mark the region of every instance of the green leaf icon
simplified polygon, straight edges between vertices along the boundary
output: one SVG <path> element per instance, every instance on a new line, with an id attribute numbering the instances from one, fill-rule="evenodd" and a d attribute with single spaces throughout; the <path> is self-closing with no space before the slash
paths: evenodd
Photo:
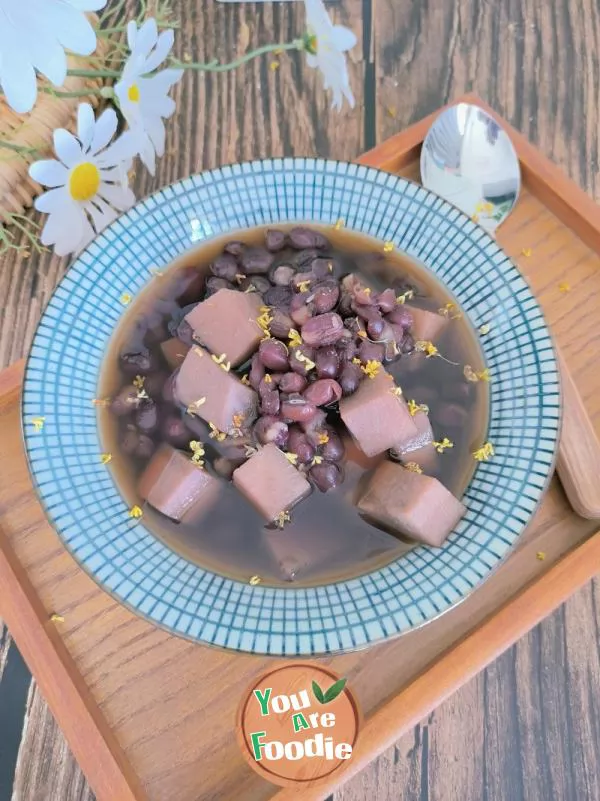
<path id="1" fill-rule="evenodd" d="M 319 686 L 316 681 L 312 680 L 312 687 L 313 693 L 318 702 L 322 704 L 326 703 L 325 698 L 323 692 Z"/>
<path id="2" fill-rule="evenodd" d="M 332 701 L 340 695 L 344 689 L 347 679 L 344 678 L 337 681 L 325 692 L 323 704 L 324 702 L 326 704 Z"/>

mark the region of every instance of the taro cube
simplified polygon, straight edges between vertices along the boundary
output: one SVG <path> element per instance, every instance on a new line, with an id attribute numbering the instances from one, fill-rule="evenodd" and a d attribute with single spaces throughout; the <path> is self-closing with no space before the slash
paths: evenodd
<path id="1" fill-rule="evenodd" d="M 427 341 L 435 343 L 439 338 L 448 323 L 448 318 L 438 313 L 407 305 L 413 318 L 413 322 L 411 328 L 411 333 L 415 341 Z"/>
<path id="2" fill-rule="evenodd" d="M 247 461 L 233 472 L 233 482 L 236 487 L 264 517 L 269 522 L 276 520 L 281 513 L 289 511 L 293 506 L 310 494 L 312 488 L 304 475 L 297 470 L 277 447 L 270 443 L 263 447 Z"/>
<path id="3" fill-rule="evenodd" d="M 195 414 L 225 433 L 232 432 L 248 426 L 256 417 L 257 401 L 256 393 L 250 387 L 243 384 L 238 377 L 226 370 L 205 350 L 195 345 L 187 354 L 175 379 L 175 397 L 191 414 Z"/>
<path id="4" fill-rule="evenodd" d="M 418 411 L 413 418 L 417 431 L 417 435 L 411 435 L 396 443 L 391 450 L 391 455 L 405 464 L 412 462 L 431 472 L 436 468 L 437 454 L 433 443 L 434 437 L 432 427 L 428 415 L 422 411 Z"/>
<path id="5" fill-rule="evenodd" d="M 257 348 L 264 334 L 256 319 L 261 315 L 260 308 L 263 300 L 254 293 L 247 293 L 226 289 L 221 289 L 213 295 L 197 305 L 184 318 L 193 330 L 195 339 L 217 356 L 224 354 L 226 360 L 234 367 L 238 366 L 248 359 Z"/>
<path id="6" fill-rule="evenodd" d="M 408 470 L 400 465 L 385 460 L 374 472 L 364 494 L 359 500 L 358 507 L 361 514 L 372 522 L 379 524 L 394 533 L 400 534 L 434 547 L 440 547 L 466 511 L 462 503 L 453 496 L 437 479 Z"/>
<path id="7" fill-rule="evenodd" d="M 190 348 L 190 346 L 186 344 L 176 337 L 173 337 L 161 343 L 160 347 L 164 357 L 171 370 L 174 370 L 182 364 Z"/>
<path id="8" fill-rule="evenodd" d="M 139 480 L 138 489 L 141 496 L 147 503 L 167 517 L 178 522 L 187 523 L 195 521 L 207 513 L 216 502 L 221 490 L 220 481 L 203 468 L 193 463 L 191 458 L 164 443 L 156 452 L 150 461 Z"/>
<path id="9" fill-rule="evenodd" d="M 358 446 L 366 456 L 374 456 L 393 447 L 397 443 L 417 435 L 417 428 L 410 414 L 407 404 L 402 395 L 394 393 L 397 389 L 391 376 L 382 367 L 374 378 L 367 377 L 363 380 L 355 393 L 342 399 L 339 404 L 341 417 Z"/>

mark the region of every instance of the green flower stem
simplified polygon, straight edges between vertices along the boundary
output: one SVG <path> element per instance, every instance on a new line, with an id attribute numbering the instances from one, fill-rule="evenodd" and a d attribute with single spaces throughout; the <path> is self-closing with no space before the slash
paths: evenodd
<path id="1" fill-rule="evenodd" d="M 83 88 L 79 90 L 71 91 L 60 91 L 50 87 L 39 87 L 40 90 L 44 92 L 60 98 L 68 98 L 87 97 L 91 95 L 99 95 L 108 99 L 112 98 L 114 94 L 112 87 L 90 88 Z"/>
<path id="2" fill-rule="evenodd" d="M 4 140 L 0 140 L 0 149 L 5 149 L 24 155 L 38 155 L 40 151 L 38 148 L 21 145 L 12 142 L 8 142 Z"/>
<path id="3" fill-rule="evenodd" d="M 169 66 L 175 68 L 211 72 L 224 72 L 235 69 L 257 57 L 267 54 L 282 51 L 303 50 L 305 46 L 304 39 L 297 39 L 290 43 L 267 45 L 258 48 L 231 62 L 223 64 L 213 61 L 205 64 L 175 60 L 171 61 Z"/>
<path id="4" fill-rule="evenodd" d="M 119 71 L 106 69 L 69 69 L 67 72 L 67 76 L 93 78 L 118 78 L 122 75 Z"/>

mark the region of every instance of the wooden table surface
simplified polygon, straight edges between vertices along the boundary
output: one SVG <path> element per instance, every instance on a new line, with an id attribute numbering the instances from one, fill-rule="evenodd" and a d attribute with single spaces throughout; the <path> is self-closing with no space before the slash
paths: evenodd
<path id="1" fill-rule="evenodd" d="M 316 155 L 348 160 L 468 90 L 477 92 L 600 202 L 598 121 L 600 109 L 600 7 L 597 0 L 338 0 L 329 6 L 335 20 L 355 30 L 359 43 L 350 55 L 350 71 L 357 107 L 338 114 L 330 110 L 318 76 L 304 66 L 302 56 L 282 56 L 279 70 L 270 70 L 268 58 L 223 76 L 186 75 L 177 91 L 177 113 L 168 126 L 167 151 L 153 180 L 140 166 L 135 182 L 138 198 L 173 180 L 224 163 L 275 155 Z M 335 801 L 600 801 L 600 583 L 586 587 L 335 795 Z M 0 801 L 87 801 L 93 797 L 59 730 L 0 620 Z M 260 44 L 292 39 L 303 29 L 303 3 L 225 5 L 211 0 L 174 0 L 173 7 L 182 27 L 176 37 L 177 56 L 226 60 Z M 47 254 L 26 259 L 14 253 L 0 257 L 0 368 L 26 354 L 37 321 L 67 263 Z"/>

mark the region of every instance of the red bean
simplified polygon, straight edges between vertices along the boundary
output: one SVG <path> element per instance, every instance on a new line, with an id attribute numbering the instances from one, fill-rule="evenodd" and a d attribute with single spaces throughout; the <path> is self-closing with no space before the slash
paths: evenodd
<path id="1" fill-rule="evenodd" d="M 224 250 L 225 252 L 237 257 L 241 256 L 245 250 L 245 244 L 239 241 L 231 241 L 225 245 Z"/>
<path id="2" fill-rule="evenodd" d="M 358 388 L 364 376 L 364 374 L 358 365 L 348 361 L 343 367 L 339 376 L 338 381 L 342 389 L 343 395 L 346 396 L 353 394 Z"/>
<path id="3" fill-rule="evenodd" d="M 168 415 L 162 422 L 160 427 L 161 435 L 166 440 L 172 445 L 177 448 L 187 447 L 190 440 L 190 432 L 180 416 L 172 415 Z"/>
<path id="4" fill-rule="evenodd" d="M 294 291 L 306 293 L 315 283 L 315 278 L 312 272 L 301 272 L 299 273 L 295 273 L 291 281 L 291 286 Z"/>
<path id="5" fill-rule="evenodd" d="M 281 405 L 281 415 L 284 420 L 288 420 L 292 422 L 309 422 L 315 415 L 317 410 L 316 405 L 310 402 L 305 398 L 299 395 L 292 394 Z"/>
<path id="6" fill-rule="evenodd" d="M 351 339 L 349 342 L 343 343 L 339 350 L 340 357 L 341 361 L 345 362 L 350 361 L 355 358 L 358 352 L 358 347 L 354 339 Z"/>
<path id="7" fill-rule="evenodd" d="M 139 441 L 139 434 L 133 425 L 127 425 L 125 433 L 121 438 L 121 450 L 127 455 L 133 455 L 138 447 Z"/>
<path id="8" fill-rule="evenodd" d="M 340 356 L 336 348 L 332 346 L 327 346 L 316 351 L 315 359 L 317 376 L 320 378 L 336 378 L 340 368 Z"/>
<path id="9" fill-rule="evenodd" d="M 152 400 L 144 399 L 140 408 L 136 411 L 134 420 L 137 426 L 140 431 L 147 434 L 155 431 L 158 426 L 158 412 L 156 404 Z"/>
<path id="10" fill-rule="evenodd" d="M 392 288 L 387 288 L 377 295 L 376 302 L 381 312 L 386 313 L 392 312 L 393 310 L 397 308 L 396 295 Z"/>
<path id="11" fill-rule="evenodd" d="M 369 337 L 373 340 L 377 340 L 381 339 L 384 329 L 385 323 L 382 317 L 378 319 L 372 319 L 367 322 L 367 330 Z"/>
<path id="12" fill-rule="evenodd" d="M 210 277 L 206 280 L 205 291 L 205 297 L 207 298 L 214 294 L 221 289 L 229 289 L 231 290 L 237 288 L 231 283 L 223 278 L 215 277 Z"/>
<path id="13" fill-rule="evenodd" d="M 289 265 L 283 264 L 278 266 L 271 272 L 270 277 L 271 281 L 277 286 L 283 286 L 288 287 L 295 274 L 295 269 Z"/>
<path id="14" fill-rule="evenodd" d="M 315 248 L 322 249 L 328 246 L 328 241 L 323 235 L 316 231 L 303 227 L 296 227 L 291 230 L 289 234 L 289 241 L 292 247 L 296 249 Z"/>
<path id="15" fill-rule="evenodd" d="M 311 263 L 311 273 L 318 279 L 332 276 L 336 265 L 333 259 L 321 258 L 316 258 Z"/>
<path id="16" fill-rule="evenodd" d="M 312 303 L 302 303 L 295 308 L 290 305 L 290 315 L 296 327 L 302 328 L 314 314 L 314 307 Z M 301 297 L 296 294 L 293 299 L 294 300 Z"/>
<path id="17" fill-rule="evenodd" d="M 119 392 L 116 397 L 112 400 L 110 408 L 113 413 L 117 416 L 125 416 L 139 409 L 143 401 L 138 396 L 139 391 L 134 385 L 125 385 Z"/>
<path id="18" fill-rule="evenodd" d="M 299 393 L 303 391 L 307 384 L 307 381 L 305 377 L 295 372 L 288 372 L 281 376 L 279 383 L 279 388 L 282 393 Z"/>
<path id="19" fill-rule="evenodd" d="M 265 240 L 265 244 L 268 251 L 275 252 L 282 250 L 286 243 L 286 234 L 282 231 L 275 229 L 270 229 L 266 231 Z"/>
<path id="20" fill-rule="evenodd" d="M 400 347 L 402 354 L 410 354 L 414 351 L 415 345 L 414 338 L 410 333 L 406 332 L 404 338 Z"/>
<path id="21" fill-rule="evenodd" d="M 155 443 L 150 437 L 144 434 L 140 434 L 137 447 L 134 454 L 139 458 L 145 459 L 149 459 L 152 455 L 155 449 Z"/>
<path id="22" fill-rule="evenodd" d="M 298 463 L 303 464 L 307 464 L 311 462 L 315 455 L 316 451 L 315 447 L 311 444 L 307 436 L 302 430 L 295 426 L 290 426 L 289 437 L 287 448 L 288 451 L 298 456 Z"/>
<path id="23" fill-rule="evenodd" d="M 326 492 L 338 486 L 342 481 L 342 474 L 340 469 L 337 465 L 330 462 L 324 462 L 311 468 L 308 475 L 317 488 L 322 492 Z"/>
<path id="24" fill-rule="evenodd" d="M 413 316 L 409 309 L 404 306 L 397 306 L 392 312 L 388 314 L 386 319 L 391 323 L 402 326 L 405 329 L 409 329 L 413 323 Z"/>
<path id="25" fill-rule="evenodd" d="M 236 275 L 240 274 L 240 270 L 236 257 L 226 253 L 217 258 L 210 266 L 211 273 L 218 278 L 224 279 L 230 282 L 235 282 Z"/>
<path id="26" fill-rule="evenodd" d="M 301 429 L 303 429 L 309 441 L 316 447 L 320 444 L 320 438 L 326 429 L 327 414 L 323 409 L 317 408 L 314 416 L 310 421 L 300 422 Z"/>
<path id="27" fill-rule="evenodd" d="M 271 284 L 268 279 L 261 275 L 253 275 L 245 279 L 240 283 L 239 289 L 244 292 L 248 290 L 252 287 L 258 294 L 263 294 L 271 288 Z"/>
<path id="28" fill-rule="evenodd" d="M 260 392 L 260 398 L 261 402 L 260 407 L 261 414 L 272 415 L 277 415 L 280 410 L 280 397 L 279 392 L 275 389 L 271 389 L 270 391 Z"/>
<path id="29" fill-rule="evenodd" d="M 320 346 L 333 344 L 339 340 L 344 327 L 342 318 L 337 314 L 333 312 L 328 312 L 310 319 L 302 326 L 302 339 L 307 345 Z"/>
<path id="30" fill-rule="evenodd" d="M 347 317 L 354 314 L 352 307 L 352 298 L 351 294 L 342 291 L 338 305 L 338 313 L 343 317 Z"/>
<path id="31" fill-rule="evenodd" d="M 288 349 L 284 343 L 276 339 L 271 338 L 261 341 L 259 346 L 258 355 L 263 365 L 269 369 L 282 372 L 287 371 L 289 367 L 288 356 Z"/>
<path id="32" fill-rule="evenodd" d="M 291 370 L 305 377 L 309 371 L 310 365 L 307 365 L 305 360 L 308 359 L 314 363 L 314 349 L 306 344 L 303 344 L 296 348 L 290 348 L 290 357 L 289 361 Z M 298 356 L 302 356 L 299 360 Z"/>
<path id="33" fill-rule="evenodd" d="M 122 371 L 125 375 L 134 376 L 138 374 L 144 374 L 148 372 L 156 366 L 156 360 L 145 345 L 138 348 L 126 349 L 121 352 L 119 359 L 119 365 Z"/>
<path id="34" fill-rule="evenodd" d="M 339 297 L 339 289 L 337 285 L 325 284 L 316 287 L 314 291 L 314 303 L 317 314 L 322 314 L 331 311 L 337 304 Z"/>
<path id="35" fill-rule="evenodd" d="M 263 274 L 267 273 L 275 258 L 273 254 L 263 248 L 247 248 L 241 258 L 241 264 L 243 269 L 248 275 Z"/>
<path id="36" fill-rule="evenodd" d="M 340 400 L 342 396 L 342 389 L 338 382 L 330 378 L 324 378 L 316 381 L 308 386 L 303 393 L 304 398 L 315 404 L 315 406 L 325 406 Z"/>
<path id="37" fill-rule="evenodd" d="M 269 330 L 273 336 L 282 339 L 287 339 L 289 336 L 289 330 L 295 327 L 293 321 L 287 312 L 281 309 L 272 309 L 272 320 L 269 326 Z"/>
<path id="38" fill-rule="evenodd" d="M 377 307 L 374 306 L 360 305 L 353 301 L 353 308 L 358 315 L 365 321 L 374 321 L 381 320 L 382 318 Z"/>
<path id="39" fill-rule="evenodd" d="M 264 295 L 265 303 L 270 306 L 284 308 L 288 308 L 292 297 L 292 291 L 289 287 L 275 286 L 267 290 Z"/>
<path id="40" fill-rule="evenodd" d="M 262 444 L 272 443 L 281 448 L 286 447 L 289 437 L 289 433 L 287 424 L 275 416 L 265 415 L 267 416 L 260 417 L 254 426 L 254 434 L 257 440 Z"/>
<path id="41" fill-rule="evenodd" d="M 302 250 L 293 257 L 292 262 L 299 268 L 307 269 L 315 259 L 319 257 L 320 253 L 317 249 L 312 248 Z"/>
<path id="42" fill-rule="evenodd" d="M 374 343 L 367 340 L 362 340 L 359 346 L 358 351 L 359 357 L 363 363 L 373 360 L 374 361 L 382 362 L 384 357 L 385 349 L 384 345 L 379 343 Z"/>
<path id="43" fill-rule="evenodd" d="M 341 438 L 336 432 L 330 429 L 326 432 L 329 438 L 327 442 L 322 445 L 320 449 L 320 453 L 325 460 L 332 462 L 338 462 L 342 460 L 345 454 L 345 447 Z"/>
<path id="44" fill-rule="evenodd" d="M 250 385 L 254 390 L 258 390 L 259 386 L 265 375 L 265 367 L 258 353 L 255 353 L 251 361 L 251 366 L 249 374 L 249 381 Z"/>

